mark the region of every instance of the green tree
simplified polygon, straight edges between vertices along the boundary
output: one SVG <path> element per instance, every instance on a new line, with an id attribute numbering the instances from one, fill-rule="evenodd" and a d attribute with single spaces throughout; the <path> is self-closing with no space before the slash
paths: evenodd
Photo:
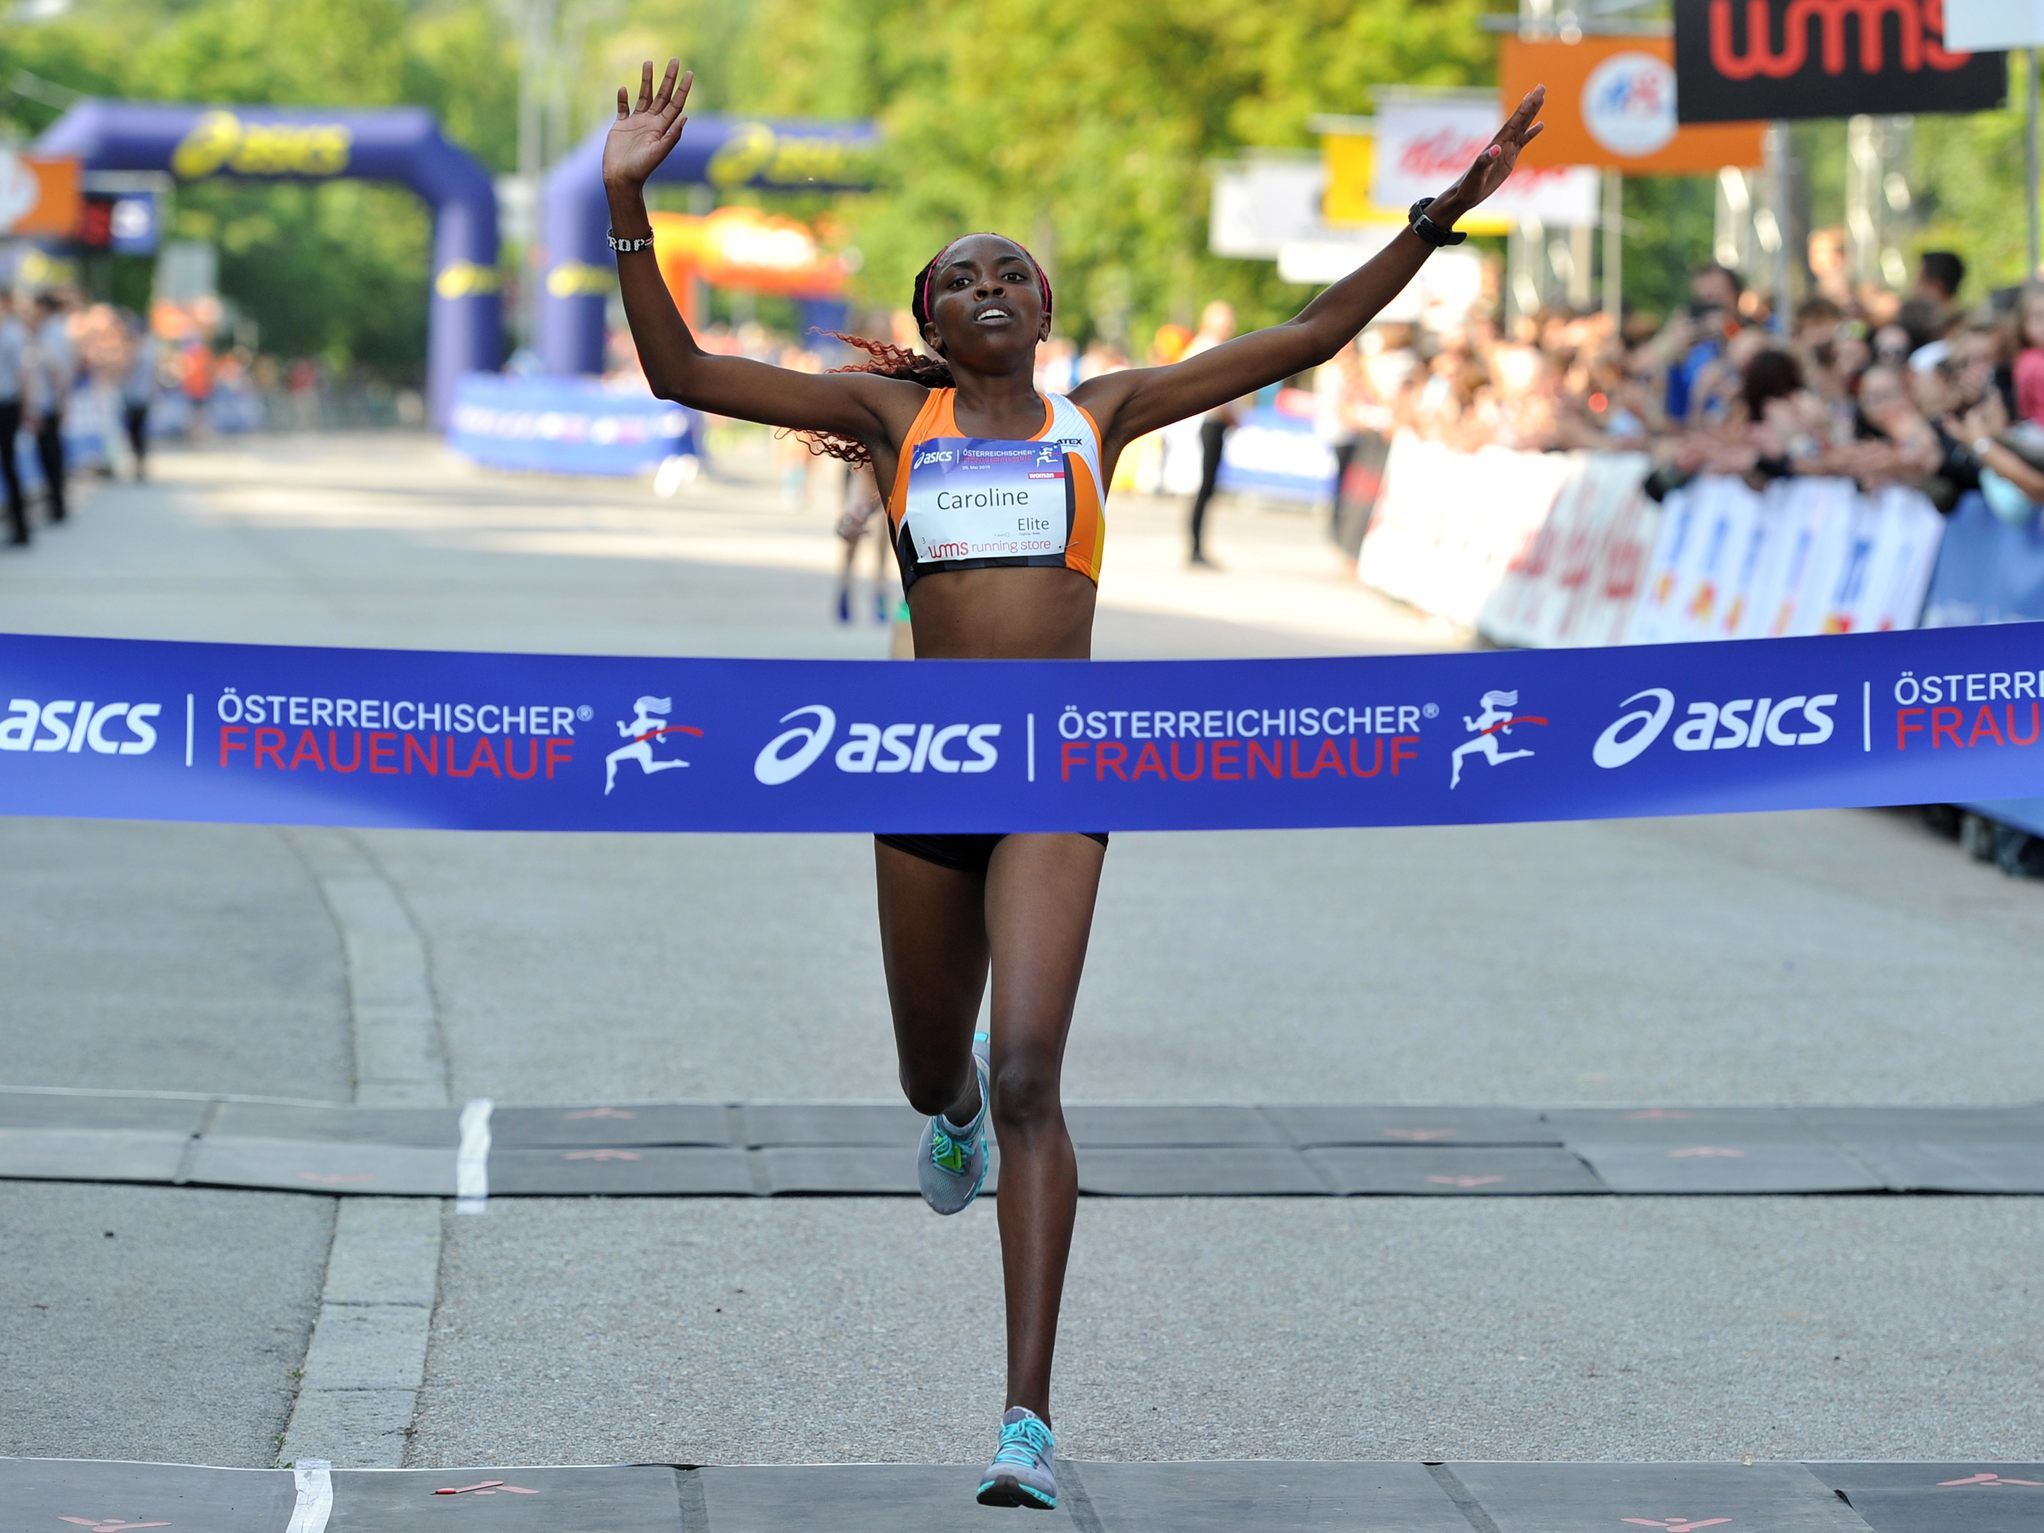
<path id="1" fill-rule="evenodd" d="M 1142 344 L 1161 321 L 1189 322 L 1207 298 L 1229 298 L 1250 325 L 1293 313 L 1310 291 L 1279 282 L 1270 263 L 1216 258 L 1205 250 L 1212 162 L 1252 146 L 1310 146 L 1315 113 L 1368 114 L 1387 85 L 1479 86 L 1495 78 L 1495 40 L 1479 23 L 1499 0 L 1290 0 L 1280 6 L 1217 0 L 1051 0 L 987 9 L 884 0 L 566 0 L 561 46 L 543 62 L 561 91 L 569 140 L 605 119 L 617 85 L 635 80 L 640 59 L 678 55 L 698 72 L 692 112 L 878 119 L 884 131 L 879 189 L 865 198 L 778 198 L 793 213 L 830 208 L 863 256 L 858 295 L 877 307 L 901 306 L 913 271 L 957 233 L 996 226 L 1026 241 L 1054 271 L 1063 329 Z M 75 0 L 69 12 L 40 25 L 0 24 L 1 126 L 27 138 L 47 127 L 73 93 L 138 99 L 350 106 L 418 103 L 497 174 L 515 168 L 519 51 L 514 0 Z M 228 295 L 258 322 L 264 344 L 416 378 L 423 366 L 427 216 L 408 194 L 391 188 L 206 182 L 178 188 L 169 234 L 218 241 Z M 1984 286 L 2022 273 L 2020 118 L 2006 112 L 1918 120 L 1911 175 L 1924 221 L 1918 243 L 1953 245 L 1975 262 Z M 1627 185 L 1626 290 L 1632 306 L 1662 310 L 1681 301 L 1688 268 L 1710 250 L 1712 194 L 1709 177 L 1635 180 Z M 1812 223 L 1838 222 L 1843 155 L 1840 124 L 1798 127 Z"/>
<path id="2" fill-rule="evenodd" d="M 141 100 L 358 107 L 417 102 L 435 109 L 455 137 L 500 167 L 509 162 L 515 137 L 515 59 L 491 24 L 488 8 L 471 0 L 179 0 L 167 5 L 115 0 L 83 0 L 48 24 L 0 28 L 0 55 L 43 85 L 36 96 L 14 95 L 5 116 L 17 135 L 38 134 L 59 116 L 67 93 Z M 354 182 L 273 185 L 222 180 L 184 184 L 175 192 L 167 236 L 210 240 L 219 247 L 224 294 L 255 322 L 262 345 L 278 353 L 317 353 L 338 365 L 365 364 L 395 380 L 423 375 L 429 230 L 426 212 L 408 191 Z"/>
<path id="3" fill-rule="evenodd" d="M 847 222 L 865 258 L 862 294 L 877 304 L 901 306 L 911 274 L 952 236 L 994 226 L 1021 237 L 1052 269 L 1068 327 L 1140 341 L 1163 319 L 1190 319 L 1208 297 L 1231 298 L 1251 324 L 1294 313 L 1307 291 L 1278 282 L 1269 264 L 1224 260 L 1205 253 L 1211 161 L 1251 144 L 1310 145 L 1313 113 L 1369 111 L 1376 85 L 1472 83 L 1490 66 L 1491 45 L 1478 28 L 1479 0 L 1443 0 L 1421 7 L 1301 0 L 1284 7 L 1244 6 L 1232 0 L 1175 0 L 1170 6 L 1113 0 L 1055 0 L 1009 9 L 932 8 L 885 0 L 760 0 L 751 53 L 736 60 L 748 99 L 765 111 L 874 115 L 885 128 L 881 190 L 847 207 Z"/>

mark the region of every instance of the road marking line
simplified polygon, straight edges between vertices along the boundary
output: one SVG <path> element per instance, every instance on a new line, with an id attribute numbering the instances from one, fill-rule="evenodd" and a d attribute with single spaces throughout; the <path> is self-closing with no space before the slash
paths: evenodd
<path id="1" fill-rule="evenodd" d="M 491 1099 L 477 1098 L 464 1105 L 461 1116 L 461 1135 L 457 1163 L 457 1214 L 486 1214 L 488 1193 L 487 1165 L 491 1144 L 490 1119 L 493 1106 Z"/>
<path id="2" fill-rule="evenodd" d="M 294 1463 L 293 1470 L 296 1487 L 296 1500 L 286 1533 L 325 1533 L 333 1509 L 333 1495 L 330 1460 L 309 1459 Z"/>

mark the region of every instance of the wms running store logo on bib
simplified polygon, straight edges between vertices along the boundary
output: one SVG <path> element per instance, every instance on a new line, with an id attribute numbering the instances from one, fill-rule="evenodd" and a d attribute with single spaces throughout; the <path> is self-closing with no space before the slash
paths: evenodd
<path id="1" fill-rule="evenodd" d="M 615 790 L 620 763 L 636 764 L 644 777 L 691 766 L 689 761 L 673 754 L 673 747 L 684 742 L 675 737 L 703 738 L 704 731 L 696 726 L 670 723 L 667 716 L 673 711 L 673 699 L 642 695 L 634 704 L 634 717 L 616 724 L 618 734 L 628 742 L 606 756 L 605 797 Z"/>
<path id="2" fill-rule="evenodd" d="M 78 700 L 57 700 L 44 703 L 18 698 L 11 701 L 6 715 L 0 718 L 0 752 L 79 753 L 86 751 L 99 755 L 139 755 L 149 753 L 159 740 L 153 721 L 161 714 L 161 704 Z"/>
<path id="3" fill-rule="evenodd" d="M 1782 698 L 1736 699 L 1722 703 L 1692 702 L 1672 736 L 1675 747 L 1685 752 L 1722 751 L 1767 745 L 1785 747 L 1819 745 L 1831 739 L 1835 728 L 1828 710 L 1839 703 L 1838 693 Z M 1673 716 L 1676 700 L 1671 690 L 1652 687 L 1625 699 L 1622 706 L 1628 709 L 1599 736 L 1593 748 L 1593 759 L 1600 768 L 1615 769 L 1633 762 L 1658 740 Z"/>
<path id="4" fill-rule="evenodd" d="M 846 726 L 845 738 L 833 757 L 837 770 L 855 775 L 935 772 L 975 774 L 993 770 L 999 758 L 994 742 L 1002 731 L 999 723 L 901 723 L 886 725 L 855 721 Z M 764 785 L 775 786 L 795 780 L 824 756 L 837 732 L 835 711 L 824 705 L 809 705 L 785 714 L 779 722 L 794 725 L 763 746 L 754 763 L 755 778 Z"/>

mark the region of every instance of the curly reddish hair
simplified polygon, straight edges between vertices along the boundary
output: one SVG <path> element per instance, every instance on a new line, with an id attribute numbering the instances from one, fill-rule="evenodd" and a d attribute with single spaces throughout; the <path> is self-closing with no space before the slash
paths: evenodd
<path id="1" fill-rule="evenodd" d="M 950 366 L 944 359 L 859 335 L 829 331 L 832 338 L 866 353 L 867 360 L 832 368 L 832 372 L 863 372 L 912 381 L 930 389 L 953 387 L 955 382 Z M 825 431 L 800 431 L 793 433 L 813 454 L 830 456 L 855 466 L 871 465 L 870 451 L 863 443 Z M 929 284 L 945 256 L 969 234 L 952 240 L 918 271 L 913 284 L 910 309 L 919 334 L 930 322 Z M 1047 318 L 1052 312 L 1054 295 L 1046 272 L 1025 247 L 1005 235 L 992 235 L 1007 240 L 1024 254 L 1035 274 Z"/>

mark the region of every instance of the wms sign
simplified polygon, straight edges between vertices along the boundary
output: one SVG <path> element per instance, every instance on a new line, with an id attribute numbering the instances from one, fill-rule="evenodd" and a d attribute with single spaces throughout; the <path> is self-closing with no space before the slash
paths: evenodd
<path id="1" fill-rule="evenodd" d="M 2006 61 L 2001 53 L 1962 53 L 1945 47 L 1944 0 L 1677 0 L 1675 28 L 1678 118 L 1684 123 L 1847 116 L 1863 113 L 1971 112 L 1999 106 L 2006 88 Z"/>

